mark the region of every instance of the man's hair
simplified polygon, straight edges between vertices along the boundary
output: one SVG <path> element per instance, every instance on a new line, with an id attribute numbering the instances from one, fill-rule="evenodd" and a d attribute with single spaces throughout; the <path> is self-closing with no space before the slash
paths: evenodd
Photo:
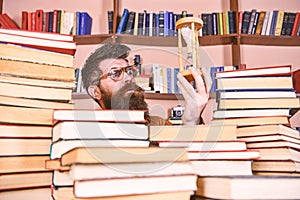
<path id="1" fill-rule="evenodd" d="M 99 63 L 104 60 L 109 59 L 116 59 L 120 58 L 124 59 L 128 56 L 131 49 L 128 46 L 116 43 L 107 43 L 102 46 L 98 48 L 93 52 L 92 52 L 86 60 L 81 72 L 83 85 L 87 92 L 90 85 L 97 85 L 100 77 L 103 73 L 101 69 L 99 67 Z"/>

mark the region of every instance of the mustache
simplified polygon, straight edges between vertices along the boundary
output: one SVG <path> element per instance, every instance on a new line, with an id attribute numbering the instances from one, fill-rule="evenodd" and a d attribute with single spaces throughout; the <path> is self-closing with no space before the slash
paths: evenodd
<path id="1" fill-rule="evenodd" d="M 144 89 L 139 86 L 135 83 L 129 83 L 127 84 L 121 88 L 118 92 L 120 94 L 125 93 L 129 90 L 132 90 L 138 92 L 144 92 Z"/>

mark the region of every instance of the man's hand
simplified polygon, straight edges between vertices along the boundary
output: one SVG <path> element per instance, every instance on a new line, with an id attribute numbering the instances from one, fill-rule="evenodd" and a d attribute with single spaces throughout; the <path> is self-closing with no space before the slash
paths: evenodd
<path id="1" fill-rule="evenodd" d="M 183 96 L 185 100 L 184 110 L 183 117 L 182 115 L 183 124 L 188 125 L 194 125 L 199 124 L 200 120 L 201 114 L 207 103 L 209 98 L 209 93 L 212 83 L 208 69 L 204 68 L 202 69 L 203 75 L 205 82 L 199 73 L 195 68 L 191 68 L 191 71 L 193 76 L 195 80 L 197 92 L 195 90 L 191 84 L 179 73 L 177 75 L 178 80 L 177 84 L 180 89 Z"/>

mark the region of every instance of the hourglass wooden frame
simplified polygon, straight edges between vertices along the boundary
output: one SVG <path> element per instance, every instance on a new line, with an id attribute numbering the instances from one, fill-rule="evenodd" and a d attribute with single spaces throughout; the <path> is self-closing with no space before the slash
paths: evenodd
<path id="1" fill-rule="evenodd" d="M 178 32 L 178 57 L 180 73 L 188 80 L 191 81 L 193 80 L 193 77 L 190 71 L 191 70 L 184 70 L 183 61 L 182 57 L 183 57 L 182 35 L 182 28 L 187 27 L 191 29 L 191 39 L 190 37 L 191 45 L 192 65 L 198 69 L 200 69 L 199 58 L 198 54 L 199 52 L 199 42 L 198 38 L 199 34 L 198 35 L 199 31 L 203 26 L 203 22 L 200 18 L 192 17 L 186 17 L 179 19 L 176 23 L 176 28 Z"/>

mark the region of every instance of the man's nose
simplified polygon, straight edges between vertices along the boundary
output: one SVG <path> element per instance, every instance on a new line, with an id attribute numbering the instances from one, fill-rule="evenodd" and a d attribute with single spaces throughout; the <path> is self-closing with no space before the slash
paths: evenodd
<path id="1" fill-rule="evenodd" d="M 125 83 L 129 83 L 133 81 L 134 81 L 134 80 L 133 76 L 126 73 L 126 72 L 122 72 L 124 73 L 124 81 Z"/>

